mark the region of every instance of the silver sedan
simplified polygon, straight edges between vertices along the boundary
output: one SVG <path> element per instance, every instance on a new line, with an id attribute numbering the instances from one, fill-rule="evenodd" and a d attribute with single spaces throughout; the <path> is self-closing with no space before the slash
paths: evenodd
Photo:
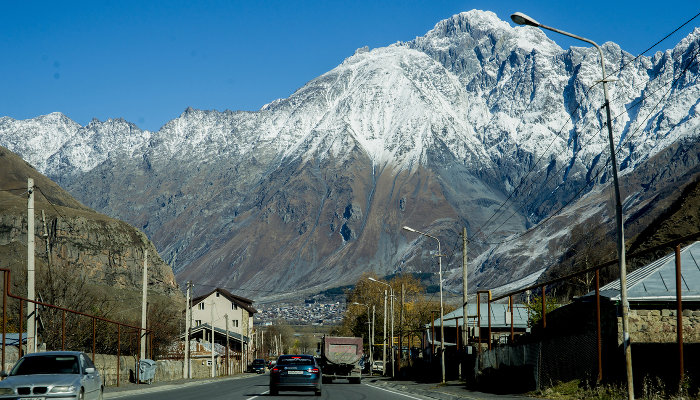
<path id="1" fill-rule="evenodd" d="M 102 380 L 99 373 L 90 359 L 85 353 L 74 351 L 56 351 L 52 352 L 34 353 L 26 355 L 19 360 L 8 374 L 3 371 L 0 374 L 5 379 L 0 382 L 0 399 L 18 398 L 73 399 L 87 400 L 92 399 L 102 399 L 103 389 Z"/>

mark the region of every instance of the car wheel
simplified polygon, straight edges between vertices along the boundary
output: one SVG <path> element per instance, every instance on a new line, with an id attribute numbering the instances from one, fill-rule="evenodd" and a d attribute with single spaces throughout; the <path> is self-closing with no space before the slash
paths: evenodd
<path id="1" fill-rule="evenodd" d="M 279 394 L 279 390 L 276 388 L 271 388 L 270 390 L 270 394 L 273 396 L 277 396 Z"/>
<path id="2" fill-rule="evenodd" d="M 103 387 L 101 387 L 98 395 L 98 400 L 103 400 Z"/>
<path id="3" fill-rule="evenodd" d="M 315 396 L 320 396 L 322 395 L 322 391 L 321 390 L 317 390 L 316 392 L 315 390 Z"/>
<path id="4" fill-rule="evenodd" d="M 79 393 L 77 398 L 79 399 L 77 400 L 84 400 L 84 390 L 82 387 Z"/>

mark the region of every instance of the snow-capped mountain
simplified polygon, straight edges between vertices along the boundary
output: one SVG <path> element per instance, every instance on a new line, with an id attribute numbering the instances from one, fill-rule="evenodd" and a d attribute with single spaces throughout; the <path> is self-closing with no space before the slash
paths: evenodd
<path id="1" fill-rule="evenodd" d="M 23 157 L 87 205 L 144 229 L 176 271 L 179 281 L 192 280 L 199 284 L 250 290 L 244 294 L 257 299 L 271 290 L 281 292 L 350 283 L 367 269 L 382 274 L 400 271 L 434 270 L 433 243 L 399 230 L 404 224 L 437 235 L 450 254 L 463 225 L 473 239 L 470 256 L 477 264 L 471 284 L 496 285 L 530 276 L 557 260 L 557 246 L 566 241 L 571 227 L 588 219 L 611 225 L 606 204 L 608 141 L 600 111 L 603 101 L 599 55 L 594 48 L 576 47 L 564 50 L 537 28 L 511 26 L 490 12 L 472 10 L 440 22 L 424 36 L 378 49 L 361 48 L 337 67 L 306 84 L 288 98 L 276 100 L 256 112 L 220 112 L 189 109 L 156 132 L 145 131 L 123 120 L 95 121 L 82 128 L 59 113 L 23 121 L 0 117 L 0 143 Z M 697 172 L 700 94 L 698 63 L 700 28 L 668 51 L 637 59 L 610 42 L 602 45 L 611 78 L 617 79 L 609 84 L 614 131 L 621 175 L 626 176 L 625 209 L 633 212 L 672 180 Z M 651 183 L 637 180 L 649 178 L 649 163 L 660 158 L 671 160 Z M 543 222 L 533 233 L 503 245 L 492 245 Z M 460 257 L 453 256 L 445 268 L 458 268 Z M 555 218 L 546 219 L 567 205 Z"/>

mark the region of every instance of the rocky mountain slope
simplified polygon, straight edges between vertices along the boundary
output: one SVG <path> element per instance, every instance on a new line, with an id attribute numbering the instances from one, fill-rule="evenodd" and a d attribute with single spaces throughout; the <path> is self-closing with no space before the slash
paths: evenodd
<path id="1" fill-rule="evenodd" d="M 435 242 L 399 230 L 405 224 L 439 237 L 447 255 L 445 269 L 459 269 L 458 234 L 465 225 L 471 240 L 469 257 L 474 263 L 472 285 L 492 286 L 538 274 L 558 261 L 573 226 L 589 221 L 611 229 L 607 137 L 599 110 L 602 104 L 599 61 L 596 49 L 580 47 L 562 49 L 537 28 L 511 26 L 491 13 L 473 10 L 442 21 L 423 37 L 377 49 L 361 48 L 337 67 L 303 86 L 288 98 L 276 100 L 256 112 L 220 112 L 189 109 L 156 132 L 144 131 L 123 120 L 96 121 L 82 128 L 58 113 L 22 121 L 0 117 L 0 143 L 17 152 L 87 205 L 143 229 L 176 272 L 179 281 L 230 288 L 252 298 L 350 283 L 368 269 L 383 275 L 399 271 L 436 271 Z M 649 219 L 660 211 L 644 206 L 660 196 L 673 196 L 670 185 L 685 184 L 697 171 L 700 94 L 698 63 L 700 28 L 672 48 L 649 57 L 635 58 L 612 43 L 603 44 L 608 69 L 617 80 L 610 85 L 614 131 L 624 189 L 626 215 Z M 458 285 L 458 273 L 449 282 Z"/>
<path id="2" fill-rule="evenodd" d="M 35 218 L 36 268 L 40 277 L 46 272 L 48 265 L 46 238 L 48 238 L 51 255 L 51 265 L 54 270 L 67 269 L 74 275 L 84 275 L 89 285 L 139 291 L 142 285 L 142 272 L 144 249 L 149 250 L 149 289 L 157 293 L 172 297 L 181 297 L 172 270 L 158 255 L 155 247 L 142 232 L 125 223 L 98 213 L 81 204 L 53 182 L 38 172 L 19 157 L 4 147 L 0 147 L 0 245 L 0 265 L 16 272 L 12 276 L 13 283 L 26 277 L 27 249 L 27 178 L 33 178 L 35 186 Z M 42 210 L 45 216 L 46 231 L 42 219 Z"/>

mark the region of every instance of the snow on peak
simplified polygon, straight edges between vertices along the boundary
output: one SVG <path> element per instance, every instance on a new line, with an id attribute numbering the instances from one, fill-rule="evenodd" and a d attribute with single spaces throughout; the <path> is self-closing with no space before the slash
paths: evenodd
<path id="1" fill-rule="evenodd" d="M 295 105 L 299 106 L 280 129 L 285 130 L 287 126 L 306 126 L 307 130 L 293 138 L 294 144 L 286 149 L 285 156 L 305 155 L 341 157 L 348 153 L 348 146 L 358 145 L 376 165 L 388 163 L 408 167 L 426 161 L 426 151 L 439 137 L 455 143 L 455 150 L 463 156 L 479 149 L 468 137 L 473 130 L 465 123 L 466 107 L 464 89 L 456 77 L 425 53 L 402 46 L 390 46 L 363 52 L 358 52 L 345 60 L 342 64 L 303 87 L 280 106 L 278 110 Z"/>

